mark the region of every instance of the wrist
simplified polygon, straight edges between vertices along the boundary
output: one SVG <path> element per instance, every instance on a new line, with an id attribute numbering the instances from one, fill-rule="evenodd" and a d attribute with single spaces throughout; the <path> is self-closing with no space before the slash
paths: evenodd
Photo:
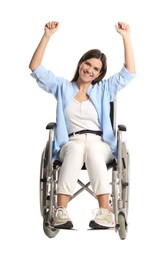
<path id="1" fill-rule="evenodd" d="M 122 37 L 124 44 L 132 43 L 131 42 L 131 40 L 129 35 L 126 35 Z"/>
<path id="2" fill-rule="evenodd" d="M 49 40 L 51 38 L 51 34 L 50 34 L 46 32 L 44 32 L 43 37 L 44 38 L 47 40 Z"/>

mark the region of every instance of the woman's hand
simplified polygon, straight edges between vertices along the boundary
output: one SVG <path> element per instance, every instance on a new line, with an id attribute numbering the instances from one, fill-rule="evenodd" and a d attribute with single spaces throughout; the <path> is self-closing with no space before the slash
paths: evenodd
<path id="1" fill-rule="evenodd" d="M 46 23 L 45 28 L 45 33 L 49 36 L 50 36 L 58 30 L 59 26 L 59 22 L 55 21 L 50 22 Z"/>
<path id="2" fill-rule="evenodd" d="M 123 22 L 118 22 L 117 26 L 116 24 L 115 26 L 116 30 L 122 37 L 129 36 L 130 34 L 130 29 L 129 25 Z"/>

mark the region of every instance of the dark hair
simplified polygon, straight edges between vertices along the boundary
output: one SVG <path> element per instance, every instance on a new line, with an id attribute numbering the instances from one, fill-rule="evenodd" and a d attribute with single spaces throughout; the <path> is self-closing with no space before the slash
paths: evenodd
<path id="1" fill-rule="evenodd" d="M 79 68 L 82 62 L 83 62 L 89 59 L 94 58 L 100 59 L 102 63 L 102 66 L 99 77 L 95 79 L 92 83 L 93 84 L 97 83 L 103 79 L 106 73 L 107 69 L 107 60 L 106 55 L 99 50 L 97 49 L 93 49 L 91 50 L 90 50 L 83 55 L 80 59 L 77 66 L 76 71 L 72 80 L 70 81 L 72 82 L 76 82 L 79 76 Z"/>

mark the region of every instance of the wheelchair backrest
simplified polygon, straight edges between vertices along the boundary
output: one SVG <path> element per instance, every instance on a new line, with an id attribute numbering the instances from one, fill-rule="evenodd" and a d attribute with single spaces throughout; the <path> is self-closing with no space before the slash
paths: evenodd
<path id="1" fill-rule="evenodd" d="M 110 103 L 110 117 L 113 130 L 115 135 L 116 135 L 116 100 L 115 100 L 111 102 Z"/>

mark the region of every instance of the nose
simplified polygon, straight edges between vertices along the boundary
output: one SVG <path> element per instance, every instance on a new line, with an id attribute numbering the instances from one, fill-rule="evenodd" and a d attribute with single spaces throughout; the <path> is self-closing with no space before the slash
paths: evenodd
<path id="1" fill-rule="evenodd" d="M 93 71 L 91 67 L 92 66 L 90 66 L 86 68 L 86 72 L 90 74 L 91 75 L 92 75 L 92 71 Z"/>

